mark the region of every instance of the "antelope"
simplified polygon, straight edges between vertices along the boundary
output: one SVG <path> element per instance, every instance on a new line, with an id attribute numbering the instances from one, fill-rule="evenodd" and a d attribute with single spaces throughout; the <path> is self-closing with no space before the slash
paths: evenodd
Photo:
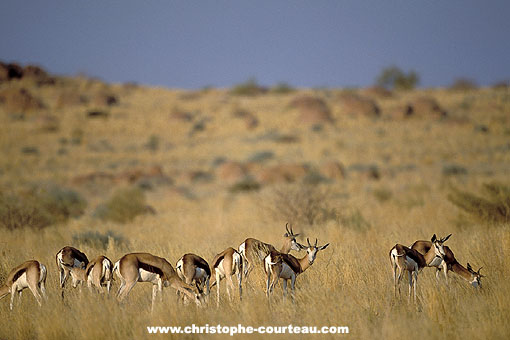
<path id="1" fill-rule="evenodd" d="M 104 292 L 102 286 L 105 285 L 108 293 L 110 292 L 111 285 L 111 281 L 113 277 L 112 272 L 113 264 L 107 257 L 103 256 L 99 256 L 90 262 L 85 269 L 77 267 L 71 268 L 70 273 L 72 280 L 73 288 L 76 288 L 78 284 L 86 282 L 90 290 L 93 284 L 102 294 Z"/>
<path id="2" fill-rule="evenodd" d="M 410 299 L 412 289 L 414 292 L 414 301 L 416 301 L 416 290 L 418 273 L 425 267 L 432 264 L 440 263 L 443 259 L 445 255 L 443 244 L 451 235 L 451 234 L 444 238 L 438 239 L 435 233 L 431 239 L 431 243 L 433 246 L 423 255 L 416 250 L 407 247 L 397 243 L 390 251 L 389 255 L 392 266 L 394 281 L 394 291 L 396 297 L 397 285 L 400 296 L 400 288 L 399 284 L 404 271 L 408 271 L 409 283 L 409 294 L 408 298 Z"/>
<path id="3" fill-rule="evenodd" d="M 277 251 L 273 245 L 265 243 L 253 238 L 247 238 L 238 248 L 243 260 L 244 274 L 245 280 L 253 269 L 256 262 L 262 263 L 267 255 L 272 251 Z M 296 241 L 296 237 L 300 234 L 294 234 L 291 226 L 289 231 L 288 222 L 286 225 L 286 233 L 283 235 L 284 241 L 279 253 L 288 254 L 291 250 L 300 251 L 301 249 Z"/>
<path id="4" fill-rule="evenodd" d="M 306 249 L 307 253 L 303 258 L 299 259 L 291 255 L 275 251 L 271 251 L 264 261 L 265 265 L 265 271 L 267 276 L 266 293 L 268 297 L 270 296 L 276 283 L 277 283 L 281 277 L 283 280 L 283 293 L 285 297 L 287 294 L 287 284 L 288 280 L 291 280 L 292 299 L 294 299 L 295 283 L 297 276 L 305 271 L 312 266 L 316 258 L 318 252 L 325 249 L 330 245 L 328 243 L 322 246 L 317 246 L 317 238 L 313 247 L 307 237 L 308 247 L 298 244 L 301 249 Z"/>
<path id="5" fill-rule="evenodd" d="M 177 261 L 176 266 L 176 271 L 180 279 L 186 283 L 186 284 L 190 285 L 194 282 L 199 293 L 202 294 L 204 293 L 204 287 L 206 296 L 208 296 L 210 292 L 210 285 L 211 271 L 209 265 L 203 258 L 199 256 L 194 254 L 189 253 L 184 255 Z"/>
<path id="6" fill-rule="evenodd" d="M 115 263 L 113 270 L 121 281 L 120 287 L 117 293 L 117 300 L 123 301 L 137 282 L 149 282 L 153 284 L 152 297 L 152 302 L 151 311 L 153 308 L 158 290 L 161 296 L 163 286 L 170 286 L 183 294 L 192 300 L 198 305 L 200 305 L 199 294 L 195 293 L 193 286 L 189 285 L 182 281 L 170 263 L 166 259 L 147 253 L 131 253 L 125 255 Z"/>
<path id="7" fill-rule="evenodd" d="M 242 269 L 243 261 L 240 253 L 231 246 L 215 256 L 212 262 L 212 272 L 213 282 L 211 283 L 211 287 L 217 284 L 217 305 L 219 308 L 220 298 L 220 283 L 221 279 L 226 278 L 226 289 L 230 301 L 231 299 L 231 291 L 234 292 L 234 285 L 232 279 L 233 274 L 237 275 L 237 279 L 239 292 L 240 301 L 242 298 Z"/>
<path id="8" fill-rule="evenodd" d="M 444 250 L 445 254 L 442 261 L 438 264 L 436 260 L 428 266 L 431 267 L 436 267 L 436 279 L 439 279 L 439 274 L 441 270 L 444 270 L 444 274 L 447 285 L 448 283 L 448 272 L 452 271 L 460 276 L 475 288 L 481 287 L 481 278 L 485 276 L 480 274 L 481 267 L 478 271 L 474 271 L 469 263 L 467 265 L 467 269 L 458 262 L 455 257 L 454 254 L 448 246 L 444 246 Z M 420 240 L 413 243 L 410 249 L 414 249 L 423 255 L 429 251 L 433 244 L 430 241 Z"/>
<path id="9" fill-rule="evenodd" d="M 66 246 L 59 251 L 56 255 L 56 263 L 59 270 L 60 278 L 60 285 L 62 289 L 63 289 L 68 276 L 72 268 L 81 268 L 85 269 L 89 262 L 87 256 L 83 253 L 74 247 Z M 63 290 L 62 292 L 62 298 L 63 296 Z"/>
<path id="10" fill-rule="evenodd" d="M 45 285 L 47 271 L 46 266 L 35 260 L 29 260 L 16 267 L 9 272 L 7 279 L 3 286 L 0 287 L 0 299 L 6 296 L 10 293 L 11 295 L 10 306 L 10 310 L 13 311 L 13 306 L 15 294 L 17 292 L 21 302 L 22 289 L 29 288 L 40 307 L 42 304 L 41 292 L 44 298 L 46 298 Z"/>

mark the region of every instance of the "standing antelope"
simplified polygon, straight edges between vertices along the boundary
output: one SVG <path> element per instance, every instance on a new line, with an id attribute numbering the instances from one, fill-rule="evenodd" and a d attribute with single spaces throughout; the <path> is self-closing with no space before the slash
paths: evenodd
<path id="1" fill-rule="evenodd" d="M 480 273 L 481 267 L 478 271 L 474 271 L 468 262 L 467 269 L 460 264 L 455 258 L 454 254 L 448 246 L 444 246 L 445 255 L 440 263 L 437 261 L 433 261 L 428 267 L 436 267 L 436 278 L 439 279 L 439 274 L 441 270 L 444 270 L 444 274 L 447 285 L 448 283 L 448 272 L 452 271 L 460 276 L 468 282 L 474 287 L 481 287 L 481 277 L 484 277 Z M 423 255 L 429 251 L 433 244 L 430 241 L 420 240 L 412 244 L 411 249 L 414 249 Z"/>
<path id="2" fill-rule="evenodd" d="M 107 291 L 109 294 L 111 285 L 111 281 L 113 278 L 112 271 L 113 265 L 110 259 L 104 256 L 99 256 L 90 262 L 85 269 L 77 267 L 71 268 L 70 273 L 72 280 L 73 287 L 76 288 L 77 285 L 85 281 L 90 290 L 93 284 L 102 294 L 103 290 L 102 286 L 106 284 Z"/>
<path id="3" fill-rule="evenodd" d="M 277 251 L 273 245 L 265 243 L 253 238 L 247 238 L 239 247 L 239 252 L 242 256 L 243 260 L 244 274 L 245 280 L 254 268 L 255 263 L 263 263 L 264 260 L 271 251 Z M 296 241 L 296 237 L 300 234 L 294 234 L 291 226 L 289 231 L 288 222 L 286 225 L 286 232 L 283 236 L 284 238 L 284 242 L 280 250 L 280 253 L 288 254 L 291 250 L 300 251 L 301 249 Z"/>
<path id="4" fill-rule="evenodd" d="M 3 286 L 0 287 L 0 299 L 11 293 L 10 310 L 13 310 L 13 304 L 16 291 L 21 301 L 22 290 L 28 287 L 41 307 L 42 304 L 42 299 L 39 290 L 41 291 L 43 297 L 46 298 L 45 288 L 45 284 L 47 272 L 46 266 L 35 260 L 29 260 L 16 267 L 9 272 L 7 279 Z"/>
<path id="5" fill-rule="evenodd" d="M 209 265 L 203 258 L 199 256 L 194 254 L 189 253 L 184 255 L 180 258 L 176 264 L 176 271 L 180 279 L 184 281 L 186 284 L 191 285 L 194 281 L 196 286 L 199 293 L 202 294 L 204 293 L 204 287 L 207 297 L 210 292 L 210 285 L 211 271 Z"/>
<path id="6" fill-rule="evenodd" d="M 287 293 L 287 284 L 288 280 L 291 280 L 292 299 L 294 299 L 295 282 L 298 275 L 302 273 L 310 267 L 314 262 L 318 252 L 327 248 L 329 244 L 328 243 L 323 246 L 317 246 L 317 238 L 313 247 L 307 237 L 308 247 L 298 244 L 301 249 L 306 249 L 307 253 L 303 258 L 299 259 L 289 254 L 286 254 L 275 251 L 271 251 L 265 259 L 265 269 L 267 277 L 266 293 L 269 298 L 275 285 L 281 277 L 283 280 L 283 287 L 284 297 Z"/>
<path id="7" fill-rule="evenodd" d="M 180 279 L 172 266 L 166 259 L 147 253 L 131 253 L 125 255 L 114 264 L 114 271 L 121 280 L 121 284 L 117 294 L 118 301 L 122 301 L 125 298 L 137 282 L 149 282 L 153 284 L 151 311 L 153 308 L 158 290 L 161 296 L 163 286 L 170 286 L 183 294 L 192 300 L 198 305 L 200 305 L 199 295 L 195 291 L 193 286 L 187 284 Z"/>
<path id="8" fill-rule="evenodd" d="M 219 306 L 220 298 L 220 283 L 221 279 L 226 278 L 226 289 L 230 301 L 231 299 L 231 291 L 234 292 L 234 285 L 231 277 L 236 273 L 238 284 L 240 301 L 242 298 L 242 271 L 243 261 L 240 253 L 231 246 L 215 256 L 212 262 L 213 282 L 211 283 L 211 287 L 217 284 L 217 306 Z"/>
<path id="9" fill-rule="evenodd" d="M 443 244 L 451 235 L 451 234 L 444 238 L 438 239 L 435 233 L 431 239 L 432 247 L 424 255 L 420 254 L 417 250 L 409 248 L 400 244 L 396 244 L 390 251 L 389 255 L 392 266 L 394 281 L 394 291 L 396 297 L 397 285 L 400 296 L 400 288 L 399 284 L 404 271 L 408 271 L 409 283 L 409 298 L 410 300 L 412 290 L 414 290 L 414 301 L 416 301 L 416 290 L 418 273 L 425 267 L 433 263 L 440 263 L 445 255 Z"/>
<path id="10" fill-rule="evenodd" d="M 87 256 L 83 253 L 74 247 L 66 246 L 59 251 L 56 255 L 56 263 L 59 270 L 60 278 L 60 285 L 62 289 L 63 289 L 68 276 L 72 268 L 81 268 L 85 269 L 89 262 Z M 62 298 L 63 296 L 63 290 L 62 292 Z"/>

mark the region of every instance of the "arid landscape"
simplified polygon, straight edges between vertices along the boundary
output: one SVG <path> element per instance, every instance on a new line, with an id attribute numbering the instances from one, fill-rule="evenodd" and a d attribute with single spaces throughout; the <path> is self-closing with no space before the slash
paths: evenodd
<path id="1" fill-rule="evenodd" d="M 350 335 L 329 335 L 356 339 L 399 338 L 507 339 L 510 334 L 510 279 L 510 97 L 510 87 L 459 87 L 391 91 L 379 87 L 338 89 L 326 88 L 298 89 L 285 85 L 264 88 L 252 80 L 234 87 L 188 90 L 148 87 L 133 83 L 111 84 L 84 76 L 55 76 L 35 66 L 1 64 L 0 77 L 0 285 L 11 269 L 26 260 L 37 259 L 48 267 L 47 299 L 40 308 L 27 289 L 9 312 L 9 297 L 0 300 L 0 339 L 116 339 L 149 338 L 146 326 L 230 325 L 263 326 L 349 326 Z M 162 302 L 157 302 L 151 314 L 151 284 L 139 282 L 120 305 L 114 298 L 120 283 L 117 279 L 109 296 L 67 287 L 62 300 L 54 254 L 67 244 L 82 250 L 90 259 L 104 254 L 114 262 L 128 252 L 148 252 L 166 258 L 173 266 L 184 253 L 195 253 L 210 261 L 227 246 L 237 248 L 249 236 L 281 247 L 286 222 L 291 223 L 302 245 L 309 238 L 330 246 L 318 254 L 314 265 L 297 278 L 295 302 L 283 299 L 280 285 L 269 303 L 265 294 L 265 276 L 261 265 L 245 283 L 243 300 L 228 301 L 222 281 L 222 303 L 218 309 L 214 302 L 202 308 L 178 303 L 173 288 L 164 288 Z M 401 282 L 402 298 L 394 297 L 389 251 L 397 242 L 407 246 L 418 240 L 429 240 L 434 233 L 441 237 L 451 234 L 447 244 L 463 266 L 482 267 L 482 288 L 477 289 L 451 271 L 448 287 L 442 275 L 437 283 L 434 268 L 425 268 L 418 277 L 418 302 L 407 301 L 407 277 Z M 221 338 L 217 335 L 191 335 L 187 338 Z"/>

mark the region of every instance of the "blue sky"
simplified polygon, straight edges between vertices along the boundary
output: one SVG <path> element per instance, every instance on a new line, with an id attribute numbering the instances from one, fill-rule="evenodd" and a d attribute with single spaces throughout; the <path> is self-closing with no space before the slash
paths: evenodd
<path id="1" fill-rule="evenodd" d="M 199 88 L 205 86 L 228 87 L 253 77 L 263 86 L 283 82 L 300 87 L 346 87 L 371 85 L 383 67 L 396 65 L 406 71 L 413 69 L 420 75 L 422 87 L 447 86 L 460 77 L 471 78 L 481 85 L 489 85 L 510 78 L 510 1 L 473 1 L 469 0 L 427 1 L 385 1 L 381 0 L 335 1 L 264 0 L 200 1 L 76 1 L 2 0 L 0 4 L 0 60 L 6 62 L 37 63 L 53 73 L 71 75 L 82 73 L 111 82 L 136 82 L 142 84 L 181 88 Z"/>

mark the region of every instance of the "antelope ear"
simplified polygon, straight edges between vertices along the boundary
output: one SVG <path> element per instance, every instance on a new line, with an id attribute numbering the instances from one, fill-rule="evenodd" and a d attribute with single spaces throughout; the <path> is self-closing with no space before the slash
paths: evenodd
<path id="1" fill-rule="evenodd" d="M 442 242 L 446 242 L 452 235 L 453 234 L 449 234 L 448 236 L 443 239 L 442 238 Z"/>
<path id="2" fill-rule="evenodd" d="M 437 239 L 436 234 L 433 234 L 432 239 L 431 237 L 431 242 L 433 242 L 433 244 L 436 240 Z"/>
<path id="3" fill-rule="evenodd" d="M 327 244 L 318 248 L 319 250 L 323 250 L 327 248 L 329 245 L 329 243 L 327 243 Z"/>
<path id="4" fill-rule="evenodd" d="M 300 233 L 296 234 L 294 234 L 294 237 L 296 237 L 300 235 Z"/>
<path id="5" fill-rule="evenodd" d="M 287 233 L 283 234 L 283 237 L 288 237 L 289 235 L 290 234 Z"/>

